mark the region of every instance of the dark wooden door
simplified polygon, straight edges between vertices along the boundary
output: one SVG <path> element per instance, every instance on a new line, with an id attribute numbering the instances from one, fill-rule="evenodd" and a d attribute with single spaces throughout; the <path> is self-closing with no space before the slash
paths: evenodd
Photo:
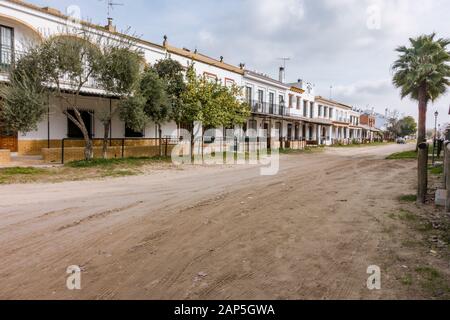
<path id="1" fill-rule="evenodd" d="M 12 152 L 18 152 L 18 142 L 17 133 L 16 135 L 6 136 L 0 136 L 0 149 L 7 149 L 11 151 Z"/>

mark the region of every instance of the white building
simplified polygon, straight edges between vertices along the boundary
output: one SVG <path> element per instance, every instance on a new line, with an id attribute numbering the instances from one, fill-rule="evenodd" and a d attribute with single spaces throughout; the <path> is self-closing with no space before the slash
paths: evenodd
<path id="1" fill-rule="evenodd" d="M 285 122 L 285 117 L 287 116 L 285 103 L 289 87 L 281 82 L 273 79 L 266 75 L 251 71 L 246 70 L 244 75 L 243 84 L 246 102 L 250 105 L 252 112 L 252 117 L 248 120 L 246 129 L 260 130 L 261 129 L 266 130 L 267 134 L 270 135 L 273 129 L 279 130 L 279 138 L 284 137 L 287 130 L 287 125 Z"/>
<path id="2" fill-rule="evenodd" d="M 30 46 L 38 43 L 46 38 L 66 35 L 70 31 L 83 29 L 93 34 L 97 34 L 114 39 L 118 37 L 127 37 L 143 54 L 147 63 L 152 64 L 158 61 L 169 57 L 179 62 L 185 67 L 194 62 L 195 69 L 198 74 L 219 80 L 225 84 L 232 83 L 242 85 L 244 71 L 240 68 L 224 63 L 222 58 L 214 59 L 195 52 L 177 48 L 168 44 L 167 37 L 162 45 L 160 45 L 118 33 L 110 20 L 107 26 L 100 26 L 79 20 L 75 20 L 52 8 L 43 8 L 16 0 L 0 0 L 0 36 L 1 42 L 0 81 L 8 81 L 8 73 L 14 61 L 18 59 Z M 0 148 L 7 148 L 22 155 L 40 155 L 43 148 L 61 148 L 63 138 L 81 138 L 81 132 L 67 117 L 62 110 L 58 101 L 50 98 L 48 112 L 45 118 L 38 126 L 38 130 L 33 132 L 13 134 L 0 130 L 1 143 Z M 104 92 L 100 90 L 92 83 L 82 88 L 83 96 L 80 100 L 80 109 L 91 138 L 100 138 L 104 136 L 103 125 L 96 116 L 96 112 L 115 109 L 116 101 L 106 97 Z M 149 124 L 143 132 L 134 132 L 126 127 L 124 123 L 119 119 L 119 115 L 114 115 L 111 122 L 110 139 L 119 139 L 127 137 L 156 138 L 159 133 L 155 124 Z M 164 124 L 162 131 L 162 136 L 172 136 L 178 128 L 175 123 Z"/>
<path id="3" fill-rule="evenodd" d="M 331 121 L 329 137 L 326 143 L 329 144 L 348 144 L 354 141 L 361 142 L 361 130 L 359 120 L 359 116 L 357 112 L 355 112 L 351 106 L 318 96 L 315 101 L 318 105 L 318 110 L 319 118 L 324 118 Z M 321 131 L 325 130 L 322 126 Z"/>
<path id="4" fill-rule="evenodd" d="M 43 8 L 17 0 L 0 0 L 0 81 L 8 81 L 8 72 L 13 64 L 29 47 L 47 38 L 67 35 L 68 30 L 87 30 L 91 34 L 113 39 L 125 37 L 132 42 L 145 58 L 146 63 L 153 64 L 160 60 L 168 58 L 174 59 L 187 68 L 193 63 L 197 74 L 226 85 L 235 84 L 243 88 L 243 95 L 251 107 L 252 115 L 243 129 L 265 129 L 269 133 L 273 129 L 278 129 L 280 138 L 272 142 L 279 144 L 283 147 L 302 148 L 306 145 L 330 145 L 334 143 L 349 143 L 355 140 L 361 140 L 361 131 L 359 115 L 350 106 L 315 95 L 313 84 L 299 80 L 294 83 L 284 83 L 284 68 L 280 68 L 279 80 L 273 79 L 266 75 L 244 69 L 243 63 L 238 67 L 225 63 L 223 57 L 212 58 L 195 51 L 174 47 L 164 36 L 164 42 L 160 45 L 118 33 L 110 20 L 106 26 L 96 25 L 69 17 L 52 8 Z M 0 122 L 0 149 L 5 148 L 23 155 L 41 155 L 45 150 L 60 149 L 64 139 L 81 138 L 81 132 L 68 118 L 60 102 L 50 98 L 47 115 L 39 125 L 37 131 L 16 134 L 3 131 Z M 115 110 L 117 102 L 109 97 L 92 82 L 83 87 L 83 96 L 78 105 L 91 138 L 104 138 L 103 126 L 97 115 L 101 113 Z M 155 124 L 150 123 L 142 132 L 132 132 L 115 113 L 111 120 L 110 140 L 129 138 L 156 139 L 160 132 Z M 177 130 L 193 124 L 166 123 L 162 128 L 162 137 L 178 136 Z"/>

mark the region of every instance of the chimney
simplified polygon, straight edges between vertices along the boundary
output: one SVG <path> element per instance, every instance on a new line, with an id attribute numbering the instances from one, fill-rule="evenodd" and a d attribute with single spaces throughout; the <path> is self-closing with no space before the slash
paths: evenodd
<path id="1" fill-rule="evenodd" d="M 279 81 L 283 83 L 284 83 L 285 73 L 285 69 L 284 67 L 280 67 L 279 72 Z"/>
<path id="2" fill-rule="evenodd" d="M 113 24 L 113 18 L 108 17 L 110 18 L 108 18 L 108 22 L 107 26 L 105 26 L 106 29 L 111 32 L 116 32 L 116 28 Z"/>

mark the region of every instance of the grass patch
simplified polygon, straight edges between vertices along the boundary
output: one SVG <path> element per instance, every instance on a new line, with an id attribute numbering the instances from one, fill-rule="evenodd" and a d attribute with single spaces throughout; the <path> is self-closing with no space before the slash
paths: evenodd
<path id="1" fill-rule="evenodd" d="M 386 158 L 388 160 L 400 160 L 417 159 L 418 155 L 416 151 L 407 151 L 405 152 L 395 153 L 391 155 Z"/>
<path id="2" fill-rule="evenodd" d="M 372 147 L 383 146 L 388 145 L 393 143 L 390 142 L 376 142 L 368 144 L 357 143 L 347 144 L 349 145 L 339 144 L 334 145 L 331 147 L 338 148 L 353 148 L 368 147 Z"/>
<path id="3" fill-rule="evenodd" d="M 434 296 L 439 297 L 447 297 L 450 293 L 450 288 L 446 280 L 439 271 L 431 267 L 420 267 L 415 270 L 420 277 L 421 282 L 421 286 L 426 290 L 430 291 Z"/>
<path id="4" fill-rule="evenodd" d="M 84 160 L 71 162 L 65 165 L 66 167 L 75 168 L 104 168 L 116 166 L 128 166 L 133 167 L 140 166 L 151 163 L 160 162 L 170 162 L 172 158 L 168 157 L 145 157 L 141 158 L 127 158 L 105 159 L 95 159 L 88 161 Z"/>
<path id="5" fill-rule="evenodd" d="M 90 161 L 78 161 L 67 163 L 64 167 L 40 168 L 10 168 L 0 169 L 0 184 L 11 184 L 16 183 L 20 184 L 41 182 L 46 183 L 57 183 L 67 181 L 80 181 L 89 179 L 124 177 L 138 175 L 145 172 L 138 169 L 141 167 L 155 165 L 156 168 L 160 164 L 171 163 L 171 157 L 153 157 L 151 158 L 136 158 L 114 159 L 94 159 Z"/>
<path id="6" fill-rule="evenodd" d="M 417 195 L 405 195 L 400 197 L 399 196 L 399 200 L 402 202 L 416 202 L 417 200 Z"/>
<path id="7" fill-rule="evenodd" d="M 139 174 L 139 172 L 138 171 L 126 170 L 109 170 L 102 174 L 103 177 L 122 177 L 133 176 Z"/>
<path id="8" fill-rule="evenodd" d="M 46 170 L 42 169 L 35 168 L 29 167 L 12 167 L 14 168 L 10 168 L 0 169 L 0 175 L 5 176 L 25 175 L 35 175 L 42 174 L 46 172 Z"/>
<path id="9" fill-rule="evenodd" d="M 427 280 L 432 281 L 434 281 L 442 278 L 441 274 L 436 270 L 430 267 L 420 267 L 415 270 L 419 275 L 420 275 Z"/>
<path id="10" fill-rule="evenodd" d="M 285 149 L 279 149 L 279 153 L 282 154 L 293 154 L 302 153 L 303 150 Z M 306 149 L 304 150 L 305 152 L 306 150 Z"/>
<path id="11" fill-rule="evenodd" d="M 442 175 L 443 173 L 443 166 L 439 166 L 435 167 L 431 167 L 429 168 L 429 172 L 433 175 Z"/>
<path id="12" fill-rule="evenodd" d="M 43 177 L 50 176 L 53 174 L 53 170 L 47 169 L 28 167 L 12 167 L 10 168 L 6 168 L 0 169 L 0 184 L 18 183 L 27 182 L 33 182 L 38 180 Z"/>
<path id="13" fill-rule="evenodd" d="M 388 216 L 388 217 L 394 220 L 398 217 L 393 213 L 390 213 L 386 215 Z"/>
<path id="14" fill-rule="evenodd" d="M 290 148 L 283 149 L 279 149 L 279 154 L 296 154 L 307 153 L 320 152 L 324 150 L 324 148 L 322 147 L 304 147 L 306 148 L 302 150 L 294 149 L 288 149 Z"/>
<path id="15" fill-rule="evenodd" d="M 406 286 L 412 286 L 413 282 L 413 278 L 411 274 L 406 274 L 408 275 L 403 276 L 400 280 L 401 283 Z"/>
<path id="16" fill-rule="evenodd" d="M 403 221 L 414 222 L 416 222 L 418 219 L 418 217 L 411 212 L 406 210 L 404 210 L 402 209 L 398 215 L 398 218 Z"/>

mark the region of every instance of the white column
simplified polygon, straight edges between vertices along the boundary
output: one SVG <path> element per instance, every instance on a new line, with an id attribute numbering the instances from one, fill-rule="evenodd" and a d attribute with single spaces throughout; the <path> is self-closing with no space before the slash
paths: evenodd
<path id="1" fill-rule="evenodd" d="M 323 126 L 319 125 L 317 127 L 317 142 L 320 146 L 322 143 L 322 127 Z"/>

